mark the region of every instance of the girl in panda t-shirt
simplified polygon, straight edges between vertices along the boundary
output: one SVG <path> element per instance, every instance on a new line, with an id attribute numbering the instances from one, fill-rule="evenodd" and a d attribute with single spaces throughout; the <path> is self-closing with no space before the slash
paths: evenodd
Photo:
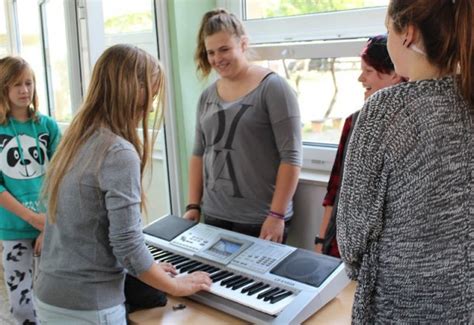
<path id="1" fill-rule="evenodd" d="M 32 294 L 33 255 L 40 252 L 42 239 L 41 233 L 45 222 L 45 215 L 39 200 L 40 193 L 46 168 L 57 145 L 60 135 L 57 123 L 52 119 L 38 113 L 38 99 L 34 73 L 29 64 L 23 58 L 10 56 L 0 59 L 0 239 L 3 244 L 3 258 L 4 276 L 10 303 L 10 310 L 18 324 L 32 324 L 36 323 Z"/>

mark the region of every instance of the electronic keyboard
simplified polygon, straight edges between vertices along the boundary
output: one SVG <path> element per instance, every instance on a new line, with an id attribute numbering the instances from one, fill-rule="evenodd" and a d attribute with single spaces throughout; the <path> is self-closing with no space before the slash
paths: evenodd
<path id="1" fill-rule="evenodd" d="M 304 321 L 341 292 L 349 282 L 343 263 L 339 259 L 286 245 L 268 241 L 170 215 L 153 222 L 144 229 L 147 246 L 157 262 L 168 262 L 175 266 L 180 276 L 198 271 L 208 272 L 213 282 L 209 292 L 200 291 L 189 298 L 253 323 L 260 324 L 296 324 Z"/>

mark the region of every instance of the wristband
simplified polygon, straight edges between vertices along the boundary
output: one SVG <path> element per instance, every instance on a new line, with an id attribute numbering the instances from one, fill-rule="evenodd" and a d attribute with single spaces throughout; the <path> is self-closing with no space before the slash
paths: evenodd
<path id="1" fill-rule="evenodd" d="M 271 210 L 268 213 L 268 215 L 281 220 L 284 220 L 285 217 L 284 214 L 282 214 L 275 212 Z"/>
<path id="2" fill-rule="evenodd" d="M 325 239 L 318 236 L 316 236 L 314 242 L 314 244 L 324 244 Z"/>
<path id="3" fill-rule="evenodd" d="M 188 204 L 185 208 L 185 210 L 186 212 L 190 210 L 198 210 L 200 214 L 201 212 L 201 208 L 199 204 Z"/>

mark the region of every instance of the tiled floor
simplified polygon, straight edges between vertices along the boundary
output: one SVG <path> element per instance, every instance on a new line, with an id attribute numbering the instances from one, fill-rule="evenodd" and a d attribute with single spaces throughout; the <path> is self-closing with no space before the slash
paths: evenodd
<path id="1" fill-rule="evenodd" d="M 13 325 L 15 324 L 13 320 L 9 311 L 9 306 L 5 284 L 3 276 L 3 270 L 2 259 L 0 258 L 0 325 Z M 0 257 L 3 249 L 3 247 L 1 241 L 0 244 Z"/>

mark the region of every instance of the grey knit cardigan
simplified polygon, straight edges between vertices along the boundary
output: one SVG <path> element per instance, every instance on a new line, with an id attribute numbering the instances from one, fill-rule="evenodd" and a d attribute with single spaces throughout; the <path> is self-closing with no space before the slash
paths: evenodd
<path id="1" fill-rule="evenodd" d="M 349 276 L 358 282 L 352 316 L 353 324 L 466 324 L 473 323 L 472 290 L 473 286 L 474 198 L 473 189 L 474 167 L 474 109 L 461 96 L 454 77 L 447 78 L 403 83 L 377 92 L 366 103 L 360 115 L 348 148 L 337 215 L 337 237 L 342 258 L 346 264 Z"/>

